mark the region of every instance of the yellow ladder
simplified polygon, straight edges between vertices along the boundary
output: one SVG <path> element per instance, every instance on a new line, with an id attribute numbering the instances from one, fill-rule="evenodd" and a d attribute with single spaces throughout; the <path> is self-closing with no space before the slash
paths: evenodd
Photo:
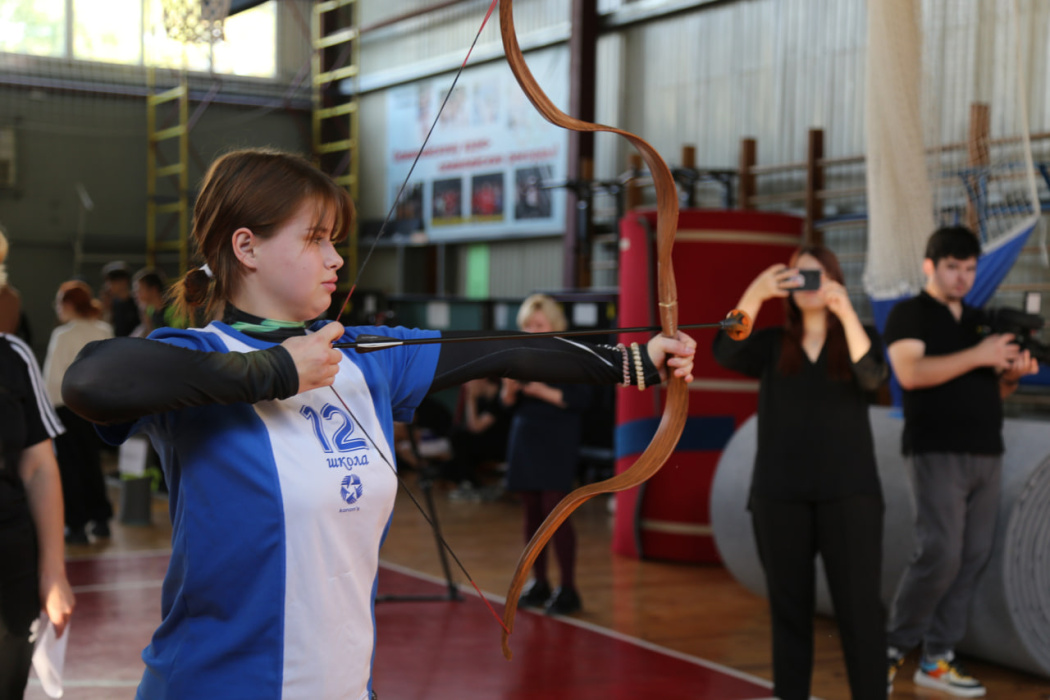
<path id="1" fill-rule="evenodd" d="M 188 181 L 189 116 L 188 109 L 189 98 L 186 78 L 182 76 L 177 87 L 155 93 L 155 77 L 152 67 L 149 72 L 150 93 L 147 98 L 147 136 L 148 140 L 147 159 L 147 265 L 156 268 L 158 252 L 178 251 L 179 271 L 185 272 L 189 265 L 188 232 L 189 228 Z M 175 103 L 178 124 L 158 129 L 158 113 L 162 106 Z M 177 161 L 169 162 L 160 155 L 161 144 L 177 138 Z M 170 178 L 177 178 L 174 184 L 174 194 L 159 195 L 158 186 L 161 181 L 171 183 Z M 174 237 L 169 235 L 171 226 L 177 214 L 177 230 Z M 158 233 L 158 224 L 161 219 L 168 225 Z M 158 160 L 165 163 L 158 167 Z"/>
<path id="2" fill-rule="evenodd" d="M 356 0 L 322 0 L 314 4 L 312 18 L 312 84 L 313 90 L 312 113 L 312 149 L 315 163 L 338 183 L 347 189 L 356 205 L 359 189 L 359 134 L 357 89 L 349 96 L 325 88 L 342 80 L 359 77 L 359 33 L 356 27 Z M 356 219 L 342 252 L 346 260 L 345 268 L 350 281 L 356 273 L 357 257 L 357 224 Z M 344 65 L 333 65 L 325 58 L 337 47 L 342 47 L 338 54 L 345 55 L 349 62 Z"/>

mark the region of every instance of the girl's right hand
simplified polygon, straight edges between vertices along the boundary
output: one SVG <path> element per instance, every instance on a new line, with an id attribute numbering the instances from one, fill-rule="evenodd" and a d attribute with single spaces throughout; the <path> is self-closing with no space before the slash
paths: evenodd
<path id="1" fill-rule="evenodd" d="M 344 326 L 337 322 L 331 322 L 316 332 L 303 336 L 298 336 L 287 339 L 281 344 L 293 358 L 299 378 L 299 393 L 326 386 L 332 386 L 344 353 L 332 346 L 345 332 Z"/>

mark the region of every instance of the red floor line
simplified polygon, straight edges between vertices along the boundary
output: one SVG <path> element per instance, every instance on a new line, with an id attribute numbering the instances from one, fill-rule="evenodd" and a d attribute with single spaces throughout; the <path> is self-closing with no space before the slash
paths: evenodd
<path id="1" fill-rule="evenodd" d="M 708 660 L 681 652 L 629 635 L 582 620 L 566 616 L 555 616 L 553 619 L 602 635 L 652 651 L 685 661 L 745 681 L 764 687 L 772 689 L 773 684 L 767 680 Z M 449 585 L 445 579 L 432 576 L 397 564 L 381 561 L 380 567 L 442 586 Z M 507 597 L 483 591 L 484 596 L 492 602 L 503 604 Z M 462 594 L 477 595 L 473 588 L 469 586 L 456 584 Z M 811 700 L 820 700 L 818 697 Z"/>

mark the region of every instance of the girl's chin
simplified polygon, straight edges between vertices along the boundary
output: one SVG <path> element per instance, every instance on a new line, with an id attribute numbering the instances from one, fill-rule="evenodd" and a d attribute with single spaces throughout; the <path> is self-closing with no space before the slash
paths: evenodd
<path id="1" fill-rule="evenodd" d="M 331 298 L 327 296 L 323 303 L 317 304 L 313 309 L 313 313 L 307 320 L 311 320 L 316 319 L 325 314 L 331 306 Z"/>

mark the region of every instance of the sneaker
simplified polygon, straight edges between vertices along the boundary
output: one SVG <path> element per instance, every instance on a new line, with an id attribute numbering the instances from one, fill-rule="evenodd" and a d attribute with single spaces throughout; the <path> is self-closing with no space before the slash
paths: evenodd
<path id="1" fill-rule="evenodd" d="M 960 663 L 954 657 L 954 653 L 950 653 L 946 656 L 932 658 L 924 656 L 914 676 L 914 682 L 918 685 L 943 691 L 953 695 L 964 697 L 983 697 L 986 693 L 986 688 L 978 681 L 969 675 Z"/>
<path id="2" fill-rule="evenodd" d="M 559 587 L 555 592 L 553 597 L 546 606 L 545 612 L 549 615 L 568 615 L 580 611 L 582 607 L 580 598 L 578 592 L 573 588 Z"/>
<path id="3" fill-rule="evenodd" d="M 891 647 L 887 652 L 888 673 L 887 684 L 887 694 L 892 693 L 893 683 L 898 671 L 903 664 L 905 656 L 896 649 Z"/>
<path id="4" fill-rule="evenodd" d="M 66 529 L 65 537 L 65 541 L 67 544 L 78 545 L 85 545 L 90 543 L 86 532 L 83 526 L 79 527 Z"/>
<path id="5" fill-rule="evenodd" d="M 527 590 L 520 596 L 518 603 L 519 607 L 541 607 L 545 605 L 552 593 L 549 583 L 545 581 L 538 581 L 534 580 Z"/>

